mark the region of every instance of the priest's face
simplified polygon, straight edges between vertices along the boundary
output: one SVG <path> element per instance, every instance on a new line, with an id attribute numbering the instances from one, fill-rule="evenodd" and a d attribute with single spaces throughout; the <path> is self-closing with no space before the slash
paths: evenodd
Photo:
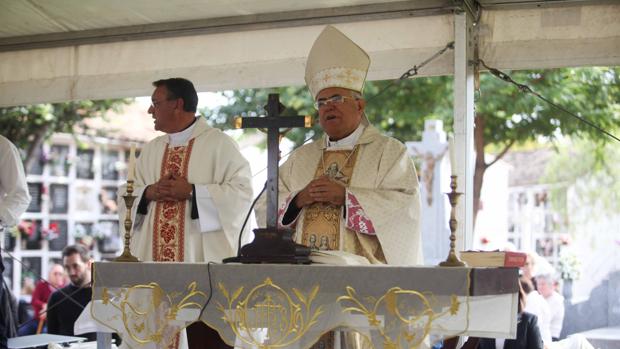
<path id="1" fill-rule="evenodd" d="M 167 89 L 164 85 L 161 85 L 156 88 L 152 95 L 151 100 L 152 100 L 151 105 L 148 110 L 148 113 L 151 114 L 154 120 L 154 129 L 160 131 L 170 133 L 174 132 L 178 127 L 176 115 L 178 104 L 178 98 L 171 98 Z"/>
<path id="2" fill-rule="evenodd" d="M 319 115 L 319 121 L 322 128 L 332 141 L 339 140 L 351 134 L 359 126 L 364 112 L 365 102 L 356 92 L 344 88 L 334 87 L 321 90 L 317 96 L 317 100 Z"/>

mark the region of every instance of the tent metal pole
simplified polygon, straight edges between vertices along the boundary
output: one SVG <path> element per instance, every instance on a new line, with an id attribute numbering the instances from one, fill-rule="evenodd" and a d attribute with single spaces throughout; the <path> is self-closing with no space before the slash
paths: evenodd
<path id="1" fill-rule="evenodd" d="M 472 23 L 472 19 L 466 12 L 460 11 L 454 14 L 454 34 L 455 38 L 454 61 L 454 130 L 458 183 L 457 191 L 464 194 L 459 201 L 457 208 L 457 216 L 458 226 L 456 234 L 457 240 L 456 249 L 460 251 L 471 247 L 473 239 L 473 193 L 474 161 L 474 71 L 473 66 L 469 63 L 472 59 L 475 43 L 475 28 Z"/>

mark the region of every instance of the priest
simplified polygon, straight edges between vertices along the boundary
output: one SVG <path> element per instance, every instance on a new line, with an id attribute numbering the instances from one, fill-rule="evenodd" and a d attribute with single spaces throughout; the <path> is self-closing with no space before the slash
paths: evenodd
<path id="1" fill-rule="evenodd" d="M 133 255 L 144 261 L 181 262 L 217 262 L 236 253 L 238 236 L 243 223 L 244 214 L 249 208 L 252 198 L 251 173 L 249 164 L 239 151 L 235 141 L 217 129 L 210 127 L 204 118 L 196 115 L 198 97 L 192 82 L 181 78 L 171 78 L 154 82 L 155 89 L 151 97 L 152 101 L 148 111 L 154 118 L 154 129 L 167 133 L 154 139 L 144 146 L 135 167 L 135 186 L 134 195 L 138 196 L 132 213 L 134 226 L 130 249 Z M 189 333 L 190 348 L 192 346 L 192 331 L 190 326 Z M 126 193 L 124 187 L 119 190 L 119 198 Z M 120 214 L 122 222 L 126 213 L 121 210 Z M 119 203 L 119 207 L 124 207 L 124 203 Z M 130 169 L 129 177 L 133 176 Z"/>
<path id="2" fill-rule="evenodd" d="M 364 111 L 366 103 L 361 94 L 370 63 L 368 54 L 333 26 L 327 26 L 316 40 L 309 54 L 306 66 L 305 81 L 315 101 L 321 127 L 325 133 L 323 137 L 294 151 L 279 169 L 279 202 L 283 203 L 279 210 L 279 225 L 296 229 L 297 242 L 320 249 L 345 251 L 366 257 L 372 263 L 383 263 L 399 265 L 415 265 L 423 263 L 421 237 L 419 229 L 420 198 L 418 180 L 414 165 L 402 143 L 381 133 L 369 123 Z"/>

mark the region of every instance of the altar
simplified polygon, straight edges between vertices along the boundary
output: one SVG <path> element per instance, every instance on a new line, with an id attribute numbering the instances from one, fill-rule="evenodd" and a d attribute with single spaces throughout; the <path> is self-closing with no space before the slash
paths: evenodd
<path id="1" fill-rule="evenodd" d="M 309 348 L 322 335 L 331 331 L 356 331 L 376 348 L 419 348 L 426 336 L 432 341 L 455 335 L 514 338 L 516 334 L 518 291 L 518 273 L 516 268 L 465 268 L 373 266 L 292 265 L 256 264 L 247 265 L 233 264 L 141 263 L 99 262 L 93 266 L 93 297 L 90 308 L 91 315 L 102 331 L 118 332 L 125 343 L 134 348 L 160 348 L 180 338 L 185 327 L 199 319 L 218 331 L 227 344 L 242 348 Z"/>

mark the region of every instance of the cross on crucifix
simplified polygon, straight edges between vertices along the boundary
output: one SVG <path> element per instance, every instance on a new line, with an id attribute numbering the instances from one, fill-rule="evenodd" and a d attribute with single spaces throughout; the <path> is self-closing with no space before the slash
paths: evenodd
<path id="1" fill-rule="evenodd" d="M 261 128 L 267 130 L 268 156 L 266 196 L 267 194 L 267 229 L 277 229 L 278 195 L 278 173 L 280 129 L 283 128 L 311 127 L 311 121 L 309 116 L 284 116 L 279 114 L 284 110 L 284 106 L 280 103 L 278 94 L 269 94 L 267 108 L 267 116 L 263 117 L 248 117 L 235 119 L 235 128 Z"/>

